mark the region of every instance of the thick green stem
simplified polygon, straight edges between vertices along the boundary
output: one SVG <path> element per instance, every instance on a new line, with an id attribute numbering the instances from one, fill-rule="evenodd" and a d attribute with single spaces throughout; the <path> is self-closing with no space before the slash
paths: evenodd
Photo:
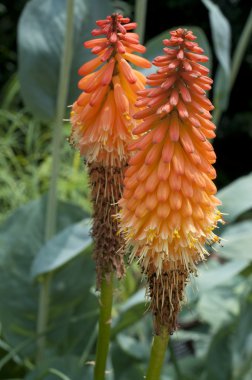
<path id="1" fill-rule="evenodd" d="M 66 105 L 72 56 L 72 48 L 74 17 L 74 0 L 67 0 L 66 21 L 65 37 L 64 42 L 61 64 L 57 99 L 56 114 L 53 132 L 52 147 L 52 168 L 46 213 L 45 240 L 49 240 L 54 235 L 56 231 L 57 203 L 57 184 L 59 172 L 60 158 L 60 150 L 62 138 L 62 121 L 64 117 Z M 45 331 L 47 327 L 50 298 L 50 293 L 51 275 L 50 273 L 43 276 L 41 279 L 38 310 L 37 329 L 37 334 L 40 335 Z M 37 340 L 37 361 L 41 360 L 44 354 L 46 339 L 43 335 Z"/>
<path id="2" fill-rule="evenodd" d="M 147 373 L 146 380 L 159 380 L 160 378 L 166 351 L 169 339 L 169 335 L 167 330 L 164 326 L 161 330 L 160 335 L 155 335 L 153 339 L 149 364 L 147 371 Z"/>
<path id="3" fill-rule="evenodd" d="M 101 284 L 100 305 L 100 309 L 99 328 L 97 345 L 96 354 L 96 360 L 94 372 L 94 380 L 105 380 L 105 374 L 107 357 L 109 346 L 110 335 L 111 325 L 111 314 L 113 298 L 113 274 L 110 274 L 108 278 L 103 278 Z"/>
<path id="4" fill-rule="evenodd" d="M 148 0 L 136 0 L 135 9 L 135 19 L 137 23 L 137 27 L 136 32 L 138 33 L 139 37 L 140 43 L 143 43 L 144 39 L 145 29 L 146 20 L 147 4 Z"/>

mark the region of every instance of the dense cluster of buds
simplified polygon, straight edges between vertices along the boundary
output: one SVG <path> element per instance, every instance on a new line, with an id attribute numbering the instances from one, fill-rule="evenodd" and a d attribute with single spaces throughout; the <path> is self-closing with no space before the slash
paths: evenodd
<path id="1" fill-rule="evenodd" d="M 132 140 L 132 128 L 137 125 L 132 116 L 136 111 L 135 105 L 137 91 L 144 89 L 145 77 L 131 67 L 130 63 L 142 67 L 151 67 L 149 61 L 133 53 L 136 52 L 144 53 L 145 47 L 141 45 L 137 34 L 129 31 L 136 27 L 136 23 L 131 23 L 130 19 L 117 14 L 113 14 L 105 19 L 97 21 L 97 29 L 92 30 L 92 35 L 100 37 L 84 42 L 85 47 L 90 49 L 96 57 L 83 65 L 78 71 L 83 77 L 79 82 L 79 88 L 83 91 L 72 107 L 71 117 L 72 129 L 71 141 L 78 149 L 88 165 L 94 208 L 93 235 L 95 243 L 95 251 L 94 255 L 96 260 L 98 277 L 98 283 L 103 275 L 116 271 L 119 278 L 123 273 L 124 269 L 123 260 L 123 240 L 117 232 L 117 222 L 113 217 L 118 211 L 117 203 L 122 194 L 123 172 L 129 157 L 127 146 Z"/>
<path id="2" fill-rule="evenodd" d="M 206 91 L 210 90 L 212 81 L 208 76 L 209 70 L 200 63 L 209 60 L 195 41 L 196 38 L 191 31 L 180 28 L 170 33 L 172 38 L 164 40 L 164 55 L 155 58 L 153 64 L 158 67 L 157 72 L 148 76 L 147 84 L 152 87 L 138 91 L 139 97 L 135 105 L 141 108 L 133 117 L 142 122 L 133 128 L 133 133 L 139 137 L 129 148 L 134 153 L 129 162 L 129 166 L 125 173 L 123 198 L 119 202 L 121 210 L 119 215 L 121 230 L 124 234 L 128 246 L 132 246 L 132 258 L 136 257 L 148 279 L 151 302 L 157 334 L 163 325 L 171 332 L 176 328 L 176 319 L 184 293 L 184 288 L 190 273 L 195 273 L 196 268 L 195 264 L 205 259 L 208 253 L 205 247 L 219 240 L 214 231 L 222 217 L 216 206 L 221 203 L 215 196 L 216 188 L 212 180 L 217 176 L 212 165 L 216 158 L 213 148 L 208 139 L 214 137 L 215 126 L 212 122 L 210 111 L 214 108 L 206 96 Z"/>
<path id="3" fill-rule="evenodd" d="M 98 28 L 92 31 L 93 36 L 104 35 L 103 37 L 84 42 L 84 46 L 90 49 L 97 57 L 86 63 L 79 70 L 79 74 L 84 76 L 79 82 L 79 88 L 83 91 L 72 107 L 71 121 L 73 126 L 72 137 L 74 142 L 88 163 L 98 162 L 105 166 L 120 166 L 124 165 L 128 157 L 127 147 L 132 138 L 131 132 L 135 123 L 132 117 L 136 110 L 134 104 L 136 100 L 136 92 L 143 89 L 145 84 L 145 77 L 138 71 L 133 69 L 128 62 L 141 67 L 150 67 L 150 62 L 132 52 L 145 52 L 145 47 L 140 45 L 138 35 L 128 31 L 136 27 L 136 23 L 130 23 L 130 19 L 117 14 L 113 14 L 105 19 L 97 21 Z"/>

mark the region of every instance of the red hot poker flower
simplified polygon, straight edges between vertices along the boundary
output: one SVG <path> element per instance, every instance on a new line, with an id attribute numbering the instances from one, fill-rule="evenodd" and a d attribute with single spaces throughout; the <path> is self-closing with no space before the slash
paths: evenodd
<path id="1" fill-rule="evenodd" d="M 84 43 L 85 47 L 90 49 L 96 57 L 83 65 L 79 70 L 79 74 L 83 76 L 79 83 L 79 88 L 83 91 L 72 107 L 71 119 L 72 127 L 72 142 L 77 146 L 88 165 L 89 172 L 92 189 L 92 199 L 94 204 L 93 235 L 95 243 L 94 258 L 95 256 L 98 279 L 98 285 L 104 275 L 114 272 L 115 270 L 120 278 L 124 271 L 123 258 L 123 241 L 117 230 L 117 222 L 113 217 L 118 211 L 117 203 L 122 194 L 122 187 L 123 171 L 128 160 L 129 154 L 127 147 L 132 140 L 132 128 L 138 124 L 132 117 L 136 110 L 135 103 L 137 90 L 143 90 L 146 79 L 141 73 L 131 68 L 130 63 L 142 67 L 151 67 L 150 62 L 143 58 L 134 54 L 134 52 L 144 53 L 145 47 L 139 44 L 139 38 L 137 34 L 130 31 L 136 27 L 136 23 L 131 23 L 129 18 L 125 18 L 118 14 L 113 14 L 105 19 L 97 21 L 97 29 L 92 31 L 93 36 L 100 36 Z"/>
<path id="2" fill-rule="evenodd" d="M 164 55 L 156 57 L 153 62 L 158 68 L 157 73 L 149 75 L 147 83 L 152 87 L 141 91 L 136 105 L 143 108 L 133 116 L 143 120 L 132 132 L 140 137 L 129 148 L 136 153 L 130 160 L 125 175 L 125 189 L 120 204 L 121 229 L 124 233 L 128 244 L 133 246 L 132 257 L 137 257 L 148 279 L 157 332 L 163 324 L 172 332 L 176 327 L 176 318 L 189 272 L 196 272 L 195 264 L 205 259 L 208 253 L 204 246 L 220 240 L 213 232 L 222 216 L 215 207 L 221 203 L 215 196 L 216 188 L 212 181 L 216 175 L 212 165 L 215 161 L 215 155 L 212 145 L 206 138 L 213 138 L 215 126 L 211 121 L 210 111 L 214 108 L 206 96 L 206 91 L 210 89 L 212 81 L 207 75 L 209 70 L 200 63 L 209 60 L 195 41 L 193 32 L 183 29 L 170 32 L 172 38 L 164 40 Z"/>
<path id="3" fill-rule="evenodd" d="M 139 44 L 139 38 L 137 34 L 128 31 L 136 28 L 136 23 L 130 23 L 130 19 L 118 14 L 114 14 L 96 22 L 98 27 L 92 31 L 93 36 L 103 36 L 86 42 L 83 46 L 90 49 L 97 57 L 86 63 L 79 70 L 79 74 L 84 76 L 79 83 L 79 87 L 83 92 L 72 107 L 71 122 L 73 126 L 72 135 L 74 141 L 87 162 L 99 162 L 107 166 L 119 166 L 124 165 L 128 158 L 127 147 L 132 138 L 131 131 L 135 123 L 132 116 L 135 111 L 136 92 L 144 88 L 145 77 L 136 70 L 132 69 L 129 62 L 141 67 L 151 67 L 150 62 L 143 58 L 134 54 L 134 52 L 145 52 L 145 47 Z"/>

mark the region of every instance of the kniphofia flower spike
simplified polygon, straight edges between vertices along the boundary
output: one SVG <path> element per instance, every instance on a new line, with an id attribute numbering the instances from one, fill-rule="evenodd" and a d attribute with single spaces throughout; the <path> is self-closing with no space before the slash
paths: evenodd
<path id="1" fill-rule="evenodd" d="M 107 166 L 121 166 L 126 162 L 128 155 L 126 148 L 132 137 L 131 132 L 134 122 L 132 116 L 135 111 L 136 92 L 144 88 L 145 78 L 142 74 L 132 68 L 128 62 L 132 63 L 140 67 L 150 67 L 150 62 L 132 52 L 145 52 L 145 47 L 139 44 L 138 34 L 127 31 L 136 28 L 136 23 L 130 23 L 130 19 L 117 14 L 113 14 L 105 19 L 97 21 L 98 29 L 92 30 L 92 35 L 97 36 L 103 35 L 105 36 L 84 42 L 85 47 L 90 49 L 97 57 L 84 64 L 79 70 L 79 74 L 84 76 L 79 82 L 79 88 L 83 91 L 72 107 L 71 121 L 73 126 L 73 140 L 88 163 L 97 162 Z"/>
<path id="2" fill-rule="evenodd" d="M 132 140 L 132 128 L 137 125 L 132 116 L 136 111 L 134 104 L 136 100 L 136 92 L 144 89 L 145 77 L 131 67 L 130 63 L 142 67 L 151 67 L 149 61 L 133 53 L 136 52 L 144 53 L 145 47 L 139 44 L 139 39 L 137 34 L 129 31 L 136 27 L 136 23 L 131 23 L 130 19 L 118 14 L 113 14 L 105 19 L 96 22 L 97 28 L 92 31 L 92 35 L 99 37 L 84 43 L 85 48 L 89 48 L 96 57 L 83 65 L 78 71 L 83 77 L 79 82 L 79 88 L 83 91 L 72 107 L 71 119 L 72 127 L 72 141 L 79 150 L 88 165 L 92 190 L 92 197 L 94 204 L 94 215 L 93 234 L 95 242 L 95 256 L 97 267 L 98 279 L 102 273 L 110 273 L 116 270 L 119 277 L 123 274 L 122 250 L 118 249 L 123 245 L 123 241 L 117 233 L 117 222 L 112 217 L 117 211 L 117 202 L 122 194 L 122 187 L 123 171 L 129 156 L 127 146 Z"/>
<path id="3" fill-rule="evenodd" d="M 133 247 L 132 256 L 137 258 L 148 278 L 152 309 L 154 314 L 156 333 L 165 325 L 171 333 L 176 327 L 176 318 L 183 296 L 184 289 L 189 273 L 196 273 L 196 263 L 204 260 L 208 253 L 205 247 L 219 240 L 213 231 L 221 219 L 221 214 L 215 207 L 221 203 L 215 196 L 216 188 L 212 180 L 217 176 L 212 165 L 216 158 L 212 145 L 208 140 L 214 137 L 215 126 L 212 122 L 210 112 L 214 108 L 206 96 L 206 91 L 210 90 L 212 81 L 207 75 L 209 70 L 200 63 L 209 60 L 195 41 L 193 32 L 183 29 L 170 32 L 172 38 L 164 40 L 164 55 L 156 57 L 152 63 L 159 68 L 156 73 L 149 75 L 147 82 L 151 87 L 140 91 L 136 105 L 143 108 L 133 116 L 137 119 L 142 119 L 141 123 L 133 129 L 133 133 L 140 137 L 129 147 L 134 153 L 125 174 L 125 189 L 120 203 L 121 211 L 119 217 L 121 221 L 121 229 L 124 233 L 128 245 Z"/>

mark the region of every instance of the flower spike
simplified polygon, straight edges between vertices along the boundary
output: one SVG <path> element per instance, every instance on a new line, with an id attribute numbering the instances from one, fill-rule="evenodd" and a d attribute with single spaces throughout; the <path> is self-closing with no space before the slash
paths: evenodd
<path id="1" fill-rule="evenodd" d="M 142 121 L 132 131 L 139 136 L 129 149 L 135 152 L 125 173 L 125 189 L 120 204 L 121 211 L 119 215 L 120 224 L 128 246 L 133 246 L 132 258 L 137 258 L 144 272 L 147 276 L 156 333 L 164 326 L 172 333 L 176 328 L 176 320 L 184 293 L 184 289 L 190 273 L 196 273 L 196 264 L 205 259 L 209 252 L 204 247 L 220 240 L 213 231 L 221 219 L 221 215 L 216 207 L 221 203 L 215 196 L 216 188 L 212 180 L 217 176 L 212 165 L 215 161 L 215 155 L 212 145 L 207 139 L 214 137 L 215 126 L 212 122 L 210 111 L 214 108 L 206 96 L 206 91 L 210 89 L 212 81 L 207 75 L 209 70 L 200 64 L 208 59 L 195 41 L 196 38 L 191 31 L 181 28 L 171 32 L 171 38 L 164 40 L 164 55 L 155 58 L 153 64 L 158 68 L 156 73 L 149 75 L 147 82 L 151 87 L 140 91 L 136 105 L 142 108 L 133 117 Z"/>
<path id="2" fill-rule="evenodd" d="M 88 62 L 83 64 L 79 70 L 79 74 L 84 76 L 79 82 L 79 88 L 83 91 L 73 106 L 71 115 L 72 131 L 72 140 L 88 163 L 99 162 L 103 165 L 121 167 L 128 159 L 127 146 L 131 139 L 131 130 L 136 124 L 132 117 L 135 111 L 136 91 L 144 88 L 145 77 L 136 70 L 132 69 L 129 62 L 141 67 L 151 67 L 150 61 L 131 53 L 136 52 L 145 52 L 145 47 L 139 44 L 139 38 L 137 34 L 128 31 L 136 27 L 136 23 L 130 23 L 130 19 L 118 14 L 113 14 L 105 19 L 97 21 L 98 28 L 92 31 L 92 35 L 103 37 L 84 42 L 84 46 L 90 49 L 97 57 Z"/>
<path id="3" fill-rule="evenodd" d="M 93 236 L 95 241 L 95 256 L 99 286 L 102 276 L 116 271 L 119 278 L 124 273 L 123 256 L 123 240 L 117 232 L 117 222 L 113 217 L 118 211 L 117 203 L 122 194 L 123 172 L 129 157 L 127 146 L 132 140 L 132 129 L 137 126 L 138 122 L 132 118 L 136 110 L 135 103 L 137 90 L 143 90 L 146 81 L 144 76 L 130 66 L 130 62 L 141 67 L 151 67 L 150 62 L 143 58 L 132 53 L 145 52 L 145 47 L 139 44 L 139 38 L 137 34 L 130 31 L 136 27 L 136 23 L 130 23 L 130 19 L 118 14 L 113 14 L 105 19 L 96 22 L 97 28 L 92 31 L 92 35 L 100 37 L 85 42 L 84 46 L 90 50 L 96 57 L 80 66 L 79 73 L 83 77 L 79 82 L 79 88 L 83 91 L 72 107 L 71 118 L 72 129 L 71 142 L 77 147 L 87 163 L 89 172 L 92 191 L 92 199 L 94 206 Z"/>

